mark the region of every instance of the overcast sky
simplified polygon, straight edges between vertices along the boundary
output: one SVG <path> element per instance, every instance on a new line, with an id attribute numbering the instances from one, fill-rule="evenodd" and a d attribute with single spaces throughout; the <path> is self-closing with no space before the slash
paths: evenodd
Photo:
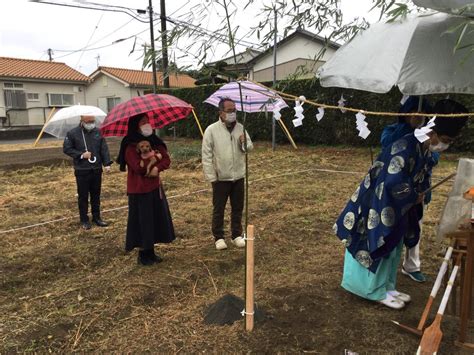
<path id="1" fill-rule="evenodd" d="M 111 45 L 114 41 L 136 35 L 137 37 L 137 50 L 144 42 L 149 43 L 150 39 L 149 24 L 140 22 L 123 13 L 97 11 L 28 2 L 27 0 L 0 0 L 0 56 L 44 60 L 48 60 L 47 48 L 53 49 L 53 60 L 63 62 L 87 75 L 94 71 L 98 65 L 135 69 L 141 69 L 142 63 L 141 52 L 138 50 L 129 55 L 134 43 L 134 38 Z M 375 13 L 368 14 L 372 0 L 342 0 L 342 8 L 346 22 L 357 16 L 365 17 L 372 23 L 378 18 Z M 270 0 L 256 0 L 253 7 L 244 12 L 241 8 L 234 22 L 238 22 L 240 33 L 244 34 L 257 22 L 254 15 L 257 8 L 264 3 L 271 3 Z M 202 0 L 167 0 L 166 5 L 167 16 L 176 17 L 188 11 L 191 6 Z M 94 0 L 98 3 L 110 4 L 146 10 L 149 0 Z M 175 48 L 171 52 L 171 61 L 175 58 L 180 66 L 196 66 L 196 59 Z M 217 60 L 227 55 L 228 45 L 222 44 L 216 48 L 209 61 Z M 219 24 L 213 23 L 213 17 L 207 22 L 200 25 L 211 30 Z M 153 0 L 154 11 L 159 12 L 159 0 Z M 64 0 L 61 2 L 88 4 L 85 0 L 74 1 Z M 246 0 L 234 0 L 235 3 L 246 3 Z M 248 38 L 252 42 L 257 42 L 257 38 Z M 80 50 L 87 47 L 86 51 Z M 160 29 L 156 25 L 155 30 Z"/>

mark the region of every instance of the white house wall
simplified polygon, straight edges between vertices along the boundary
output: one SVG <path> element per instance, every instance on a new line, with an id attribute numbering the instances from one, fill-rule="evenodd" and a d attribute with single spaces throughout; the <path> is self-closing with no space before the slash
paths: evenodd
<path id="1" fill-rule="evenodd" d="M 133 96 L 133 91 L 130 87 L 126 87 L 123 83 L 108 76 L 103 74 L 99 74 L 94 80 L 87 88 L 86 93 L 86 97 L 88 104 L 100 107 L 102 110 L 107 111 L 107 107 L 101 107 L 105 101 L 106 104 L 106 99 L 116 97 L 120 98 L 120 101 L 123 102 L 128 100 L 134 96 L 137 96 L 136 93 Z"/>
<path id="2" fill-rule="evenodd" d="M 277 65 L 292 61 L 296 59 L 307 59 L 314 60 L 324 46 L 321 44 L 302 36 L 298 36 L 291 40 L 290 40 L 282 45 L 277 47 Z M 271 51 L 266 55 L 264 56 L 254 64 L 253 71 L 256 72 L 273 66 L 273 52 Z M 319 61 L 325 61 L 336 51 L 331 48 L 327 48 L 325 53 L 322 58 L 319 58 Z"/>
<path id="3" fill-rule="evenodd" d="M 77 104 L 79 103 L 86 104 L 86 99 L 85 94 L 86 88 L 85 84 L 74 84 L 47 82 L 37 82 L 17 80 L 0 80 L 0 118 L 1 116 L 1 107 L 5 106 L 4 97 L 4 82 L 13 82 L 23 84 L 23 90 L 26 94 L 30 93 L 34 93 L 38 94 L 39 101 L 26 101 L 27 110 L 9 110 L 10 122 L 11 126 L 20 125 L 28 125 L 32 126 L 44 124 L 52 108 L 53 107 L 49 107 L 47 94 L 70 94 L 74 95 L 74 103 Z"/>
<path id="4" fill-rule="evenodd" d="M 286 63 L 282 63 L 276 66 L 276 80 L 283 80 L 287 78 L 292 75 L 297 75 L 297 79 L 302 79 L 313 78 L 317 70 L 324 62 L 320 61 L 316 62 L 312 60 L 304 59 L 296 59 Z M 251 71 L 251 80 L 259 82 L 271 82 L 273 79 L 273 67 L 269 67 L 255 72 Z"/>

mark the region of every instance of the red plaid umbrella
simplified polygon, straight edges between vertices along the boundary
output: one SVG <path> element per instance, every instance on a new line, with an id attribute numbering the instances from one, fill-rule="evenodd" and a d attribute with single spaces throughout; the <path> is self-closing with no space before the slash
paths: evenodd
<path id="1" fill-rule="evenodd" d="M 111 136 L 126 136 L 128 131 L 128 122 L 131 117 L 141 114 L 147 114 L 152 128 L 161 128 L 171 123 L 184 118 L 192 111 L 193 107 L 189 104 L 173 96 L 165 94 L 147 94 L 147 95 L 135 97 L 114 107 L 107 115 L 100 128 L 101 133 L 104 137 Z"/>

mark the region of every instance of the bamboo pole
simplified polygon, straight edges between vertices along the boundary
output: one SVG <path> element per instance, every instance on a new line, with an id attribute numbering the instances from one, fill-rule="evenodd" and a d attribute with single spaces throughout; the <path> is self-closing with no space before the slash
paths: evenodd
<path id="1" fill-rule="evenodd" d="M 254 327 L 254 225 L 247 225 L 246 246 L 246 286 L 245 309 L 245 329 L 248 331 L 252 331 Z"/>
<path id="2" fill-rule="evenodd" d="M 195 112 L 194 108 L 193 107 L 192 112 L 194 117 L 197 124 L 202 137 L 203 137 L 204 134 L 200 123 L 198 118 Z"/>
<path id="3" fill-rule="evenodd" d="M 297 149 L 297 147 L 291 135 L 283 121 L 280 119 L 281 120 L 277 120 L 285 133 L 290 141 L 290 142 L 294 148 L 295 149 Z"/>
<path id="4" fill-rule="evenodd" d="M 38 142 L 42 136 L 44 132 L 44 130 L 47 125 L 53 116 L 53 115 L 55 111 L 56 107 L 53 107 L 49 114 L 47 119 L 40 132 L 33 146 L 36 147 L 36 146 Z"/>

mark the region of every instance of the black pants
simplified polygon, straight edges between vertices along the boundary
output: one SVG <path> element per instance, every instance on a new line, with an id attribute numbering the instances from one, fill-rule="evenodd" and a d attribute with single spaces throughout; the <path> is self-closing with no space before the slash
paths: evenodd
<path id="1" fill-rule="evenodd" d="M 242 235 L 242 215 L 244 204 L 244 178 L 234 181 L 219 181 L 212 183 L 213 193 L 213 204 L 212 227 L 212 233 L 216 240 L 224 238 L 224 217 L 225 207 L 228 199 L 230 196 L 231 210 L 231 231 L 233 239 Z"/>
<path id="2" fill-rule="evenodd" d="M 89 221 L 88 212 L 88 207 L 89 193 L 90 195 L 91 210 L 93 219 L 100 219 L 100 197 L 101 189 L 102 169 L 91 169 L 83 171 L 76 170 L 75 174 L 77 186 L 78 200 L 78 204 L 81 222 L 85 222 Z"/>

